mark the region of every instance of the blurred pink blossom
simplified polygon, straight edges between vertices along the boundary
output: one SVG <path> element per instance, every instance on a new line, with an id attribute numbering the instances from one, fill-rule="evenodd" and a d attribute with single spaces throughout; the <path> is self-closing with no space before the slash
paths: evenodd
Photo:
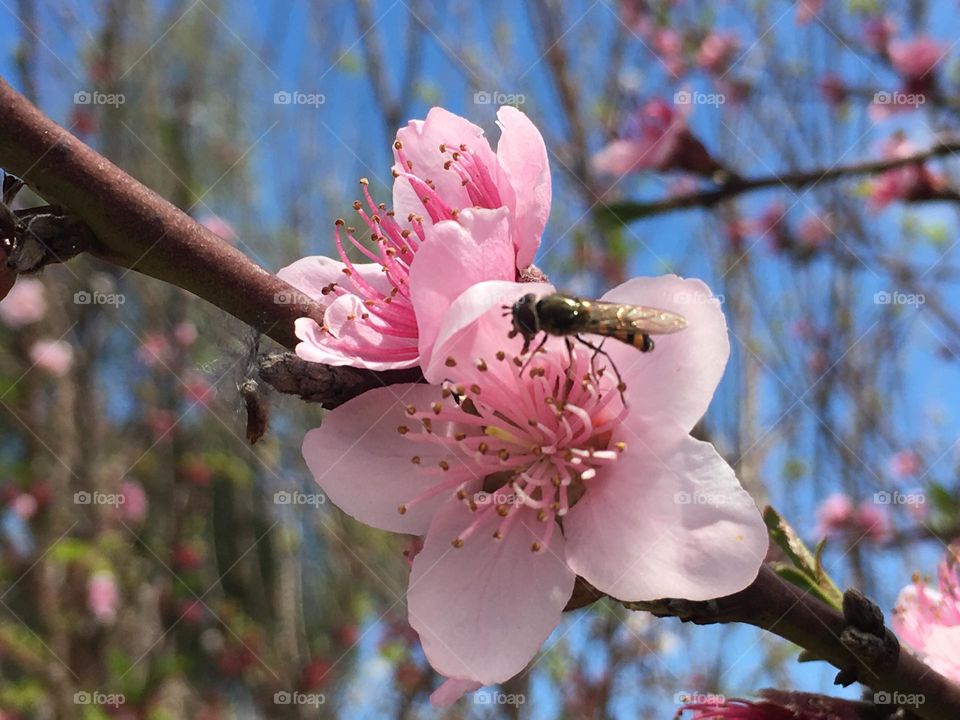
<path id="1" fill-rule="evenodd" d="M 212 401 L 216 393 L 216 387 L 200 374 L 194 373 L 189 373 L 184 380 L 185 388 L 185 394 L 188 400 L 194 403 L 206 406 Z"/>
<path id="2" fill-rule="evenodd" d="M 819 87 L 821 94 L 829 105 L 835 108 L 845 103 L 848 98 L 848 90 L 842 79 L 838 76 L 832 73 L 827 73 L 820 80 Z"/>
<path id="3" fill-rule="evenodd" d="M 797 225 L 796 232 L 797 238 L 805 250 L 816 250 L 828 243 L 834 234 L 832 224 L 829 219 L 815 213 L 810 213 L 802 218 Z"/>
<path id="4" fill-rule="evenodd" d="M 45 315 L 47 308 L 43 283 L 35 278 L 21 277 L 0 303 L 0 320 L 9 327 L 15 329 L 38 322 Z"/>
<path id="5" fill-rule="evenodd" d="M 16 514 L 25 520 L 30 519 L 36 513 L 39 504 L 34 496 L 29 493 L 21 493 L 15 498 L 11 504 L 12 508 Z"/>
<path id="6" fill-rule="evenodd" d="M 930 74 L 945 55 L 945 48 L 938 42 L 926 36 L 919 36 L 908 40 L 893 41 L 889 45 L 889 55 L 894 69 L 907 81 L 915 81 L 923 79 Z"/>
<path id="7" fill-rule="evenodd" d="M 869 205 L 877 212 L 896 200 L 911 201 L 934 199 L 940 195 L 945 185 L 942 175 L 927 168 L 924 162 L 916 162 L 886 171 L 869 181 Z M 883 157 L 892 159 L 908 157 L 917 153 L 919 148 L 899 132 L 886 141 L 882 148 Z"/>
<path id="8" fill-rule="evenodd" d="M 159 441 L 163 439 L 169 439 L 169 434 L 176 423 L 176 418 L 172 412 L 165 410 L 155 408 L 148 411 L 147 418 L 147 422 L 155 441 Z"/>
<path id="9" fill-rule="evenodd" d="M 829 496 L 817 509 L 816 513 L 818 520 L 816 534 L 833 538 L 844 538 L 856 541 L 862 538 L 877 543 L 883 542 L 889 538 L 891 531 L 890 520 L 885 508 L 867 499 L 857 506 L 849 496 L 839 493 Z"/>
<path id="10" fill-rule="evenodd" d="M 795 22 L 798 24 L 807 24 L 816 19 L 825 4 L 823 0 L 797 0 L 795 10 Z"/>
<path id="11" fill-rule="evenodd" d="M 704 39 L 697 54 L 697 62 L 704 69 L 713 74 L 724 74 L 738 51 L 740 44 L 738 37 L 731 33 L 710 32 Z"/>
<path id="12" fill-rule="evenodd" d="M 141 346 L 137 349 L 137 357 L 144 364 L 149 367 L 153 367 L 159 364 L 164 365 L 169 364 L 173 359 L 174 355 L 174 351 L 169 341 L 164 333 L 159 331 L 152 331 L 144 334 L 142 340 Z"/>
<path id="13" fill-rule="evenodd" d="M 891 39 L 896 30 L 896 25 L 890 16 L 882 15 L 871 17 L 864 22 L 863 29 L 863 36 L 865 45 L 876 53 L 886 53 Z"/>
<path id="14" fill-rule="evenodd" d="M 653 50 L 671 75 L 676 78 L 683 74 L 686 68 L 683 52 L 683 42 L 681 36 L 674 30 L 667 27 L 654 30 L 652 41 Z"/>
<path id="15" fill-rule="evenodd" d="M 148 496 L 140 483 L 130 480 L 124 480 L 120 486 L 120 494 L 124 501 L 117 506 L 117 511 L 120 518 L 125 521 L 137 524 L 142 523 L 146 517 L 148 509 Z"/>
<path id="16" fill-rule="evenodd" d="M 667 171 L 672 170 L 684 170 L 705 176 L 713 175 L 720 167 L 706 149 L 687 127 L 687 116 L 692 106 L 688 104 L 679 105 L 679 111 L 662 99 L 656 98 L 645 103 L 636 113 L 633 118 L 635 126 L 626 139 L 613 140 L 592 157 L 593 168 L 600 174 L 619 178 L 629 173 L 645 170 Z"/>
<path id="17" fill-rule="evenodd" d="M 104 570 L 95 572 L 88 581 L 87 592 L 87 602 L 88 608 L 98 622 L 105 625 L 112 624 L 116 617 L 119 595 L 114 574 L 109 571 Z"/>
<path id="18" fill-rule="evenodd" d="M 900 640 L 932 668 L 954 682 L 960 684 L 960 574 L 958 570 L 958 545 L 953 543 L 948 550 L 947 558 L 938 567 L 938 590 L 922 582 L 920 576 L 914 576 L 913 583 L 903 588 L 898 598 L 893 615 L 892 626 Z"/>
<path id="19" fill-rule="evenodd" d="M 896 478 L 902 480 L 915 476 L 919 473 L 922 466 L 922 459 L 919 453 L 911 449 L 905 449 L 897 452 L 889 459 L 889 468 L 892 475 Z"/>
<path id="20" fill-rule="evenodd" d="M 197 339 L 198 333 L 196 326 L 192 322 L 186 321 L 178 324 L 174 329 L 174 338 L 179 345 L 186 348 L 192 346 Z"/>
<path id="21" fill-rule="evenodd" d="M 43 339 L 32 344 L 28 353 L 31 361 L 36 367 L 55 377 L 64 377 L 72 367 L 74 359 L 74 353 L 73 346 L 67 341 Z"/>

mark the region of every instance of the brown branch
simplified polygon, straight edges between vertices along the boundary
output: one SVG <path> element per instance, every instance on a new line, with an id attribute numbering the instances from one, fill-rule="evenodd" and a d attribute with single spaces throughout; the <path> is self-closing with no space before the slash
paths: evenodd
<path id="1" fill-rule="evenodd" d="M 291 353 L 274 353 L 260 360 L 259 375 L 277 391 L 298 396 L 305 401 L 319 403 L 330 409 L 342 404 L 368 390 L 392 384 L 406 382 L 421 382 L 423 378 L 419 368 L 382 371 L 378 372 L 345 366 L 329 366 L 304 360 Z"/>
<path id="2" fill-rule="evenodd" d="M 738 593 L 708 601 L 665 599 L 646 602 L 621 602 L 627 609 L 648 611 L 659 617 L 673 617 L 699 625 L 735 622 L 749 624 L 776 634 L 805 649 L 807 657 L 826 661 L 840 669 L 836 682 L 843 684 L 858 681 L 875 690 L 922 698 L 921 703 L 907 709 L 916 716 L 928 720 L 954 720 L 960 716 L 960 688 L 899 647 L 896 637 L 882 625 L 882 614 L 876 606 L 856 591 L 846 591 L 844 598 L 844 613 L 840 613 L 812 595 L 780 578 L 769 566 L 763 565 L 754 583 Z M 579 581 L 569 608 L 586 604 L 600 597 L 600 593 Z"/>
<path id="3" fill-rule="evenodd" d="M 87 251 L 104 260 L 158 278 L 194 293 L 288 347 L 295 346 L 294 319 L 307 316 L 322 320 L 322 308 L 211 232 L 156 193 L 147 188 L 51 120 L 0 77 L 0 166 L 22 179 L 39 194 L 84 220 L 97 240 Z"/>
<path id="4" fill-rule="evenodd" d="M 721 202 L 746 193 L 764 189 L 782 187 L 798 189 L 828 181 L 851 177 L 875 174 L 910 165 L 921 163 L 930 159 L 960 152 L 960 138 L 945 138 L 923 151 L 902 158 L 884 159 L 795 172 L 750 178 L 731 177 L 730 181 L 714 189 L 684 194 L 650 202 L 621 202 L 598 207 L 596 211 L 598 215 L 623 223 L 646 217 L 692 208 L 710 208 Z M 960 201 L 960 193 L 951 189 L 944 189 L 940 194 L 922 199 Z"/>

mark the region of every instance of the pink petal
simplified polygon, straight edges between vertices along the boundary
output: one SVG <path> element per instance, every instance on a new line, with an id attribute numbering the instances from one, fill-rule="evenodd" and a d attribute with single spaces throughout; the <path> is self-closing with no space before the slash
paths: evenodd
<path id="1" fill-rule="evenodd" d="M 457 209 L 471 207 L 472 203 L 456 172 L 442 167 L 450 157 L 440 152 L 440 145 L 445 144 L 454 148 L 463 143 L 484 162 L 491 171 L 497 167 L 496 160 L 482 129 L 467 120 L 440 107 L 433 107 L 428 113 L 426 119 L 410 121 L 406 127 L 398 130 L 396 137 L 403 145 L 404 156 L 413 163 L 412 171 L 397 164 L 394 168 L 401 172 L 410 172 L 425 180 L 432 180 L 438 193 L 450 207 Z M 426 216 L 424 221 L 429 225 L 429 220 L 415 192 L 411 190 L 409 180 L 401 177 L 394 182 L 394 208 L 399 218 L 405 218 L 409 212 Z"/>
<path id="2" fill-rule="evenodd" d="M 633 140 L 613 140 L 592 157 L 591 163 L 596 173 L 619 178 L 641 168 L 649 166 L 649 163 L 644 163 L 647 144 Z"/>
<path id="3" fill-rule="evenodd" d="M 650 353 L 640 353 L 634 347 L 612 340 L 605 342 L 604 348 L 614 360 L 627 386 L 627 396 L 632 405 L 630 418 L 633 423 L 646 422 L 655 426 L 664 417 L 673 418 L 688 432 L 707 410 L 724 370 L 729 354 L 726 322 L 718 301 L 702 281 L 666 275 L 653 278 L 635 278 L 606 293 L 601 299 L 612 302 L 649 306 L 677 313 L 686 318 L 688 327 L 674 334 L 655 336 L 656 348 Z"/>
<path id="4" fill-rule="evenodd" d="M 896 602 L 891 624 L 894 631 L 901 641 L 915 651 L 922 653 L 925 647 L 931 631 L 931 622 L 935 616 L 930 607 L 940 604 L 941 599 L 939 592 L 925 587 L 920 591 L 915 583 L 902 588 Z M 922 591 L 923 597 L 919 596 Z"/>
<path id="5" fill-rule="evenodd" d="M 456 678 L 448 678 L 442 685 L 430 695 L 431 704 L 435 707 L 442 708 L 446 708 L 451 706 L 461 698 L 464 694 L 473 692 L 482 687 L 481 683 L 466 679 Z"/>
<path id="6" fill-rule="evenodd" d="M 439 511 L 431 524 L 423 549 L 414 561 L 408 592 L 409 622 L 419 635 L 426 655 L 432 666 L 443 675 L 474 680 L 485 685 L 503 681 L 523 670 L 558 623 L 563 609 L 572 592 L 575 576 L 563 562 L 563 537 L 556 531 L 541 552 L 531 552 L 531 543 L 541 539 L 545 526 L 536 520 L 536 512 L 524 507 L 500 542 L 491 537 L 503 519 L 492 509 L 480 518 L 480 525 L 460 549 L 450 545 L 477 517 L 461 502 L 449 502 Z"/>
<path id="7" fill-rule="evenodd" d="M 326 308 L 324 322 L 331 332 L 324 332 L 316 321 L 309 318 L 300 318 L 295 321 L 295 334 L 302 342 L 296 346 L 296 354 L 305 360 L 336 366 L 350 366 L 375 370 L 383 370 L 414 367 L 419 363 L 416 337 L 411 337 L 383 334 L 366 322 L 348 317 L 359 318 L 366 309 L 360 299 L 352 295 L 341 295 Z"/>
<path id="8" fill-rule="evenodd" d="M 620 460 L 590 483 L 581 501 L 572 508 L 564 523 L 568 566 L 598 589 L 622 600 L 647 600 L 669 597 L 703 600 L 723 596 L 743 589 L 755 579 L 768 547 L 766 528 L 754 502 L 741 487 L 733 471 L 710 444 L 687 437 L 656 455 L 642 451 L 638 439 L 622 436 L 629 447 Z"/>
<path id="9" fill-rule="evenodd" d="M 348 290 L 351 286 L 349 278 L 344 274 L 345 263 L 323 256 L 308 256 L 296 261 L 278 271 L 277 276 L 313 299 L 325 303 L 332 302 L 336 295 L 322 295 L 322 289 L 332 283 L 344 285 Z M 357 263 L 353 267 L 361 279 L 384 294 L 388 294 L 392 287 L 380 265 L 375 263 Z"/>
<path id="10" fill-rule="evenodd" d="M 542 136 L 535 126 L 525 114 L 513 107 L 506 106 L 500 108 L 497 115 L 502 132 L 497 148 L 497 157 L 503 173 L 514 194 L 508 204 L 514 215 L 514 233 L 517 256 L 516 263 L 518 268 L 523 269 L 533 263 L 550 212 L 552 192 L 552 183 L 547 152 Z M 504 183 L 500 183 L 502 194 Z"/>
<path id="11" fill-rule="evenodd" d="M 485 280 L 499 280 L 514 281 L 516 274 L 513 243 L 511 239 L 507 207 L 496 210 L 465 210 L 460 213 L 459 221 L 442 221 L 429 230 L 429 237 L 418 252 L 411 269 L 410 285 L 419 331 L 419 348 L 422 365 L 428 364 L 432 347 L 444 316 L 450 306 L 463 292 L 476 283 Z"/>
<path id="12" fill-rule="evenodd" d="M 315 479 L 333 503 L 360 522 L 389 531 L 416 534 L 425 534 L 438 507 L 454 495 L 453 491 L 435 495 L 409 508 L 405 514 L 400 514 L 397 507 L 409 502 L 436 484 L 439 478 L 430 472 L 441 458 L 449 458 L 452 451 L 438 443 L 414 442 L 398 432 L 398 426 L 408 426 L 412 432 L 420 430 L 417 421 L 406 414 L 405 407 L 410 404 L 425 407 L 440 399 L 440 388 L 421 384 L 398 384 L 368 391 L 330 412 L 325 418 L 321 427 L 308 432 L 303 443 L 303 456 Z M 435 422 L 432 429 L 439 437 L 449 433 L 445 423 Z M 412 464 L 411 457 L 420 456 L 420 465 Z"/>
<path id="13" fill-rule="evenodd" d="M 445 314 L 436 338 L 429 363 L 423 365 L 424 375 L 429 382 L 440 382 L 449 374 L 445 362 L 448 357 L 454 357 L 470 363 L 480 357 L 490 358 L 498 350 L 504 350 L 509 356 L 519 355 L 523 342 L 521 338 L 508 338 L 509 322 L 504 322 L 503 315 L 515 301 L 527 293 L 542 295 L 555 291 L 551 285 L 544 283 L 522 283 L 499 281 L 487 281 L 473 285 L 458 297 Z"/>

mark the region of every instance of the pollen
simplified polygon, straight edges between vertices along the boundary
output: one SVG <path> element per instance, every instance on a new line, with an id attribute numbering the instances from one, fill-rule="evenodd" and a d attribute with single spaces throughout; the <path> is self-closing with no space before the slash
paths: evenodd
<path id="1" fill-rule="evenodd" d="M 534 541 L 531 545 L 531 551 L 534 552 L 539 552 L 542 548 L 542 544 L 538 541 Z"/>
<path id="2" fill-rule="evenodd" d="M 413 456 L 410 461 L 414 464 L 420 464 L 421 460 L 420 456 Z"/>
<path id="3" fill-rule="evenodd" d="M 481 394 L 481 390 L 480 386 L 476 384 L 472 384 L 470 387 L 470 391 L 475 395 L 477 395 Z"/>
<path id="4" fill-rule="evenodd" d="M 413 405 L 409 405 L 405 407 L 406 414 L 412 416 L 416 414 L 416 407 Z"/>
<path id="5" fill-rule="evenodd" d="M 496 352 L 496 357 L 498 361 L 502 361 L 505 360 L 506 356 L 505 352 L 501 350 Z"/>
<path id="6" fill-rule="evenodd" d="M 458 537 L 451 541 L 451 544 L 453 547 L 458 549 L 463 547 L 464 545 L 464 540 Z"/>
<path id="7" fill-rule="evenodd" d="M 484 372 L 488 371 L 488 367 L 485 361 L 481 358 L 479 358 L 476 363 L 476 367 L 479 371 Z"/>
<path id="8" fill-rule="evenodd" d="M 431 404 L 432 410 L 434 414 L 439 416 L 442 410 L 442 406 L 440 402 L 436 401 Z"/>
<path id="9" fill-rule="evenodd" d="M 406 435 L 409 431 L 409 427 L 405 425 L 400 425 L 397 429 L 398 433 L 402 435 Z"/>
<path id="10" fill-rule="evenodd" d="M 457 363 L 455 359 L 451 356 L 446 358 L 445 363 L 446 367 L 455 367 Z"/>
<path id="11" fill-rule="evenodd" d="M 442 460 L 438 462 L 438 466 L 444 471 L 448 471 L 450 467 L 448 462 L 446 460 Z"/>
<path id="12" fill-rule="evenodd" d="M 402 515 L 406 514 L 407 510 L 407 506 L 404 504 L 400 504 L 397 509 L 398 513 Z"/>

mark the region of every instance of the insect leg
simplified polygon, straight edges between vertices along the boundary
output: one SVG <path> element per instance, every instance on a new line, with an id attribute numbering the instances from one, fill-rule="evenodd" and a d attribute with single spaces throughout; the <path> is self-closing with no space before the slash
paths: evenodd
<path id="1" fill-rule="evenodd" d="M 612 358 L 607 351 L 603 350 L 602 345 L 595 345 L 581 336 L 582 335 L 576 335 L 577 340 L 595 352 L 591 360 L 591 370 L 596 355 L 600 354 L 607 358 L 607 360 L 617 379 L 617 388 L 620 393 L 622 401 L 626 402 L 623 392 L 626 388 L 619 371 Z M 595 371 L 593 376 L 597 377 Z"/>
<path id="2" fill-rule="evenodd" d="M 542 341 L 534 348 L 529 357 L 520 369 L 519 375 L 522 376 L 524 372 L 530 364 L 536 355 L 544 345 L 549 337 L 547 333 L 544 332 Z M 527 339 L 521 354 L 525 353 L 528 348 L 531 340 Z"/>

